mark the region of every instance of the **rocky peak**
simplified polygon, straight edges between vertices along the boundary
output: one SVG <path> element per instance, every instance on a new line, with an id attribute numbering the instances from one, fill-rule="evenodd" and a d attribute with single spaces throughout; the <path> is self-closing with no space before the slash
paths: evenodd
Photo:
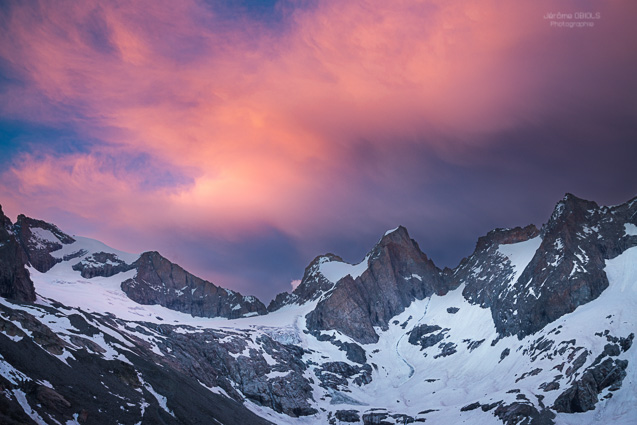
<path id="1" fill-rule="evenodd" d="M 557 203 L 551 216 L 548 222 L 542 227 L 542 234 L 558 232 L 565 228 L 569 228 L 580 224 L 589 220 L 601 210 L 597 203 L 579 198 L 574 195 L 567 193 L 562 200 Z"/>
<path id="2" fill-rule="evenodd" d="M 0 205 L 0 296 L 20 301 L 31 302 L 35 301 L 36 297 L 34 287 L 26 267 L 28 260 L 26 254 L 20 245 L 13 232 L 13 227 L 11 221 L 4 213 Z"/>
<path id="3" fill-rule="evenodd" d="M 376 325 L 385 330 L 391 318 L 400 313 L 416 299 L 422 299 L 435 294 L 445 294 L 449 289 L 443 278 L 442 273 L 409 236 L 406 229 L 401 226 L 395 230 L 386 233 L 368 255 L 367 269 L 355 278 L 349 275 L 338 281 L 331 292 L 317 304 L 317 308 L 307 315 L 308 328 L 316 332 L 325 329 L 336 329 L 362 343 L 376 342 L 379 338 L 374 329 Z"/>
<path id="4" fill-rule="evenodd" d="M 315 257 L 305 269 L 303 277 L 300 284 L 290 293 L 286 292 L 278 294 L 275 298 L 268 306 L 268 311 L 275 311 L 286 305 L 295 304 L 301 304 L 318 299 L 322 295 L 333 288 L 335 283 L 326 278 L 320 271 L 320 266 L 325 263 L 334 261 L 337 262 L 343 262 L 342 257 L 330 253 Z"/>
<path id="5" fill-rule="evenodd" d="M 242 295 L 236 292 L 222 288 L 189 273 L 178 265 L 171 262 L 155 251 L 143 253 L 138 260 L 133 263 L 133 267 L 137 269 L 137 274 L 132 278 L 122 282 L 121 288 L 132 300 L 141 304 L 158 304 L 170 309 L 202 317 L 218 317 L 237 318 L 251 313 L 256 314 L 264 314 L 266 310 L 264 305 L 254 297 Z"/>
<path id="6" fill-rule="evenodd" d="M 4 214 L 1 204 L 0 207 L 0 226 L 6 230 L 11 231 L 13 226 L 12 225 L 11 220 Z"/>
<path id="7" fill-rule="evenodd" d="M 597 298 L 609 285 L 605 270 L 605 260 L 618 255 L 629 247 L 637 245 L 637 238 L 625 234 L 631 215 L 631 208 L 628 203 L 617 207 L 600 207 L 595 203 L 567 194 L 556 206 L 552 215 L 541 231 L 542 240 L 537 250 L 517 279 L 508 283 L 495 293 L 492 305 L 492 313 L 496 327 L 501 334 L 521 337 L 534 333 L 558 318 Z"/>
<path id="8" fill-rule="evenodd" d="M 388 231 L 387 231 L 380 240 L 376 246 L 385 246 L 389 244 L 409 245 L 415 242 L 410 238 L 407 229 L 401 225 L 396 228 Z"/>
<path id="9" fill-rule="evenodd" d="M 491 307 L 496 299 L 502 295 L 517 272 L 510 258 L 500 252 L 500 247 L 529 241 L 538 236 L 540 232 L 533 224 L 524 227 L 518 227 L 510 229 L 496 229 L 479 238 L 474 251 L 470 257 L 462 261 L 458 267 L 453 270 L 449 279 L 453 282 L 453 287 L 464 283 L 463 295 L 466 299 L 483 307 Z"/>
<path id="10" fill-rule="evenodd" d="M 62 244 L 71 244 L 76 240 L 62 231 L 55 225 L 41 220 L 31 218 L 21 214 L 17 218 L 15 227 L 18 232 L 22 230 L 28 231 L 30 230 L 33 235 L 33 229 L 39 228 L 51 232 L 57 240 L 48 239 L 44 242 L 51 243 L 57 243 L 57 241 Z"/>
<path id="11" fill-rule="evenodd" d="M 297 296 L 300 303 L 316 299 L 321 295 L 333 288 L 335 282 L 332 282 L 323 275 L 320 270 L 320 266 L 325 263 L 336 261 L 337 262 L 343 262 L 342 257 L 329 253 L 327 254 L 316 257 L 306 268 L 301 282 L 293 292 L 293 294 Z"/>
<path id="12" fill-rule="evenodd" d="M 54 265 L 63 260 L 53 257 L 50 253 L 61 249 L 64 245 L 74 243 L 75 239 L 63 232 L 56 226 L 47 222 L 27 217 L 21 214 L 18 217 L 14 227 L 14 232 L 16 236 L 27 256 L 29 263 L 37 270 L 44 273 L 51 269 Z"/>

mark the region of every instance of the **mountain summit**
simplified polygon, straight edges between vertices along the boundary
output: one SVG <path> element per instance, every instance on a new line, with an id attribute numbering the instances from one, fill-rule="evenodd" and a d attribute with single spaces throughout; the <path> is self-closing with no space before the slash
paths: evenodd
<path id="1" fill-rule="evenodd" d="M 544 425 L 596 423 L 633 424 L 636 404 L 637 352 L 633 345 L 637 304 L 637 198 L 610 208 L 566 194 L 544 225 L 494 230 L 478 239 L 474 252 L 453 269 L 438 269 L 402 226 L 385 233 L 359 264 L 348 264 L 335 254 L 318 255 L 306 268 L 302 281 L 292 293 L 280 294 L 268 305 L 198 278 L 154 251 L 137 255 L 118 251 L 94 240 L 67 234 L 52 224 L 20 215 L 15 225 L 0 212 L 0 423 L 14 424 L 157 424 L 223 423 L 228 424 L 400 424 L 417 422 Z"/>
<path id="2" fill-rule="evenodd" d="M 355 277 L 348 273 L 336 282 L 333 290 L 322 299 L 307 317 L 308 328 L 315 331 L 335 329 L 361 343 L 371 343 L 379 341 L 374 326 L 386 330 L 389 322 L 394 316 L 401 313 L 415 300 L 421 300 L 434 294 L 443 295 L 449 290 L 440 270 L 433 263 L 419 248 L 417 243 L 410 238 L 405 228 L 401 226 L 394 230 L 387 232 L 368 254 L 363 262 L 366 267 Z"/>

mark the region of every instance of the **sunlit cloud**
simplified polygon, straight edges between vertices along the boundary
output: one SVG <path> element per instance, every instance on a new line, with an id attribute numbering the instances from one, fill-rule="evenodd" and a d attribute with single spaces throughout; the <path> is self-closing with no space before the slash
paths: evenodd
<path id="1" fill-rule="evenodd" d="M 415 210 L 425 218 L 447 213 L 445 207 L 429 203 L 421 188 L 441 178 L 433 163 L 442 161 L 463 166 L 502 141 L 494 136 L 539 122 L 579 101 L 574 94 L 586 92 L 597 99 L 625 101 L 627 94 L 617 99 L 606 82 L 590 88 L 588 78 L 601 77 L 626 58 L 616 39 L 631 39 L 627 14 L 614 4 L 595 4 L 604 17 L 593 32 L 555 32 L 541 17 L 556 6 L 554 2 L 446 1 L 321 1 L 298 5 L 293 2 L 278 2 L 275 23 L 239 10 L 233 16 L 213 3 L 160 1 L 118 2 L 11 2 L 1 13 L 0 58 L 18 83 L 4 85 L 1 117 L 52 127 L 63 123 L 87 141 L 84 150 L 69 152 L 50 151 L 40 139 L 32 151 L 15 157 L 2 174 L 1 201 L 11 209 L 27 206 L 30 214 L 43 216 L 54 207 L 86 220 L 98 220 L 106 214 L 116 217 L 119 230 L 131 226 L 149 234 L 170 226 L 234 241 L 272 227 L 298 240 L 339 235 L 343 228 L 356 229 L 401 220 Z M 99 231 L 121 242 L 125 239 L 113 225 L 102 225 Z M 578 1 L 561 2 L 563 9 L 581 7 Z M 617 2 L 632 10 L 631 2 Z"/>
<path id="2" fill-rule="evenodd" d="M 299 279 L 294 279 L 296 280 L 292 280 L 290 284 L 291 284 L 291 289 L 294 290 L 296 289 L 301 282 L 301 280 Z"/>

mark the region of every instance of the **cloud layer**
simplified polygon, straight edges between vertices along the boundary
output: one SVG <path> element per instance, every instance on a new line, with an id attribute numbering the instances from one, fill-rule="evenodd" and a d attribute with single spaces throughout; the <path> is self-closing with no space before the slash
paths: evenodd
<path id="1" fill-rule="evenodd" d="M 634 79 L 637 57 L 629 42 L 637 37 L 632 21 L 637 8 L 631 1 L 587 3 L 585 12 L 601 13 L 593 28 L 554 29 L 544 17 L 547 12 L 575 12 L 584 7 L 580 1 L 553 2 L 449 1 L 359 1 L 275 2 L 263 8 L 230 6 L 226 1 L 7 2 L 0 12 L 1 119 L 5 127 L 19 123 L 19 135 L 7 136 L 0 197 L 6 211 L 29 213 L 131 250 L 160 248 L 195 271 L 227 284 L 268 298 L 302 274 L 302 265 L 322 250 L 342 249 L 347 255 L 360 256 L 383 230 L 403 222 L 446 262 L 471 249 L 469 242 L 498 220 L 541 220 L 565 190 L 610 203 L 635 193 L 635 178 L 622 169 L 628 151 L 635 153 L 637 84 Z M 269 257 L 264 251 L 276 252 L 280 261 Z"/>

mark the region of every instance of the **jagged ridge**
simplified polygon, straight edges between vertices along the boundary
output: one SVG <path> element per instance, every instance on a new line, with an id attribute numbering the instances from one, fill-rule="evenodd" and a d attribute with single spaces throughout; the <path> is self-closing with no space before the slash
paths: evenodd
<path id="1" fill-rule="evenodd" d="M 637 237 L 637 199 L 615 207 L 601 207 L 568 194 L 557 206 L 548 223 L 541 228 L 498 229 L 479 239 L 474 253 L 453 270 L 438 270 L 402 227 L 387 233 L 359 265 L 349 265 L 333 254 L 317 257 L 306 269 L 302 282 L 292 294 L 282 295 L 270 305 L 270 316 L 221 322 L 200 322 L 194 327 L 146 313 L 137 303 L 128 319 L 76 310 L 45 300 L 50 307 L 4 303 L 0 316 L 0 344 L 3 353 L 17 353 L 21 344 L 36 356 L 55 356 L 92 377 L 100 369 L 111 369 L 142 391 L 133 397 L 114 380 L 108 385 L 133 402 L 121 418 L 141 418 L 142 422 L 191 423 L 181 395 L 151 378 L 158 376 L 145 361 L 161 364 L 166 372 L 161 378 L 197 386 L 196 379 L 220 396 L 214 402 L 251 400 L 261 416 L 272 410 L 292 416 L 310 415 L 309 422 L 407 423 L 417 421 L 480 423 L 487 415 L 508 425 L 525 421 L 532 424 L 572 423 L 565 415 L 598 409 L 600 400 L 611 406 L 617 396 L 625 403 L 634 389 L 634 334 L 630 332 L 634 299 L 623 305 L 623 287 L 634 284 Z M 135 260 L 114 256 L 109 250 L 75 251 L 75 241 L 50 255 L 63 263 L 46 273 L 58 273 L 63 265 L 86 278 L 128 283 L 129 297 L 148 305 L 156 303 L 192 314 L 215 310 L 211 306 L 193 308 L 198 290 L 209 291 L 210 300 L 225 298 L 215 314 L 226 315 L 231 294 L 192 275 L 155 252 L 145 253 Z M 0 390 L 5 394 L 2 411 L 25 417 L 20 394 L 41 414 L 69 421 L 81 397 L 65 388 L 62 377 L 31 368 L 13 355 L 4 359 Z M 151 394 L 144 382 L 169 397 L 166 405 L 151 403 L 155 413 L 144 416 L 144 400 Z M 50 294 L 58 290 L 56 284 L 37 274 L 36 288 L 45 281 Z M 226 404 L 240 415 L 226 423 L 242 423 L 243 405 Z M 16 377 L 26 371 L 34 377 L 21 384 Z M 284 417 L 268 416 L 278 423 L 294 423 Z M 604 314 L 605 304 L 593 304 L 598 298 L 613 308 Z M 614 417 L 628 418 L 626 411 L 613 412 Z M 452 391 L 462 385 L 465 398 Z M 141 315 L 156 323 L 138 322 Z M 48 377 L 53 387 L 39 383 Z"/>

